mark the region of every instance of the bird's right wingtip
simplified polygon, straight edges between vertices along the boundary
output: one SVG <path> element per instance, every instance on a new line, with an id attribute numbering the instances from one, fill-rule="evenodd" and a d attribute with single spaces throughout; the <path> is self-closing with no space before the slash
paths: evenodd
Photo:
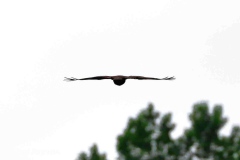
<path id="1" fill-rule="evenodd" d="M 64 81 L 68 81 L 67 82 L 76 80 L 76 78 L 70 77 L 72 78 L 64 77 Z"/>
<path id="2" fill-rule="evenodd" d="M 66 77 L 65 76 L 63 81 L 68 81 L 70 80 Z"/>

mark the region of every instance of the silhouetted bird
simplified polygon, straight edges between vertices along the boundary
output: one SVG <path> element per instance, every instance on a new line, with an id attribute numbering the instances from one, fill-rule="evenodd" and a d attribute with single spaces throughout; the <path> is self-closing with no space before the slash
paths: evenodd
<path id="1" fill-rule="evenodd" d="M 176 78 L 174 77 L 167 77 L 159 79 L 159 78 L 146 77 L 140 76 L 126 76 L 118 75 L 116 76 L 99 76 L 86 78 L 78 79 L 73 77 L 69 78 L 65 77 L 65 80 L 68 81 L 84 80 L 98 80 L 109 79 L 113 80 L 114 84 L 120 86 L 124 84 L 126 80 L 127 79 L 131 79 L 146 80 L 173 80 Z"/>

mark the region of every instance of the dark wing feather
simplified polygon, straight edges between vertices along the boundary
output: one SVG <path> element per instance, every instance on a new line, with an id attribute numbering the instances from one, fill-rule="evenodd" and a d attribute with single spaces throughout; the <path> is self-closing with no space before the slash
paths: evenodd
<path id="1" fill-rule="evenodd" d="M 174 80 L 175 78 L 176 77 L 172 77 L 158 78 L 149 77 L 137 76 L 128 76 L 127 79 L 132 79 L 145 80 Z"/>
<path id="2" fill-rule="evenodd" d="M 109 76 L 94 76 L 96 77 L 91 77 L 79 79 L 73 77 L 69 78 L 65 77 L 65 81 L 70 81 L 83 80 L 98 80 L 107 79 L 111 79 L 111 77 Z"/>

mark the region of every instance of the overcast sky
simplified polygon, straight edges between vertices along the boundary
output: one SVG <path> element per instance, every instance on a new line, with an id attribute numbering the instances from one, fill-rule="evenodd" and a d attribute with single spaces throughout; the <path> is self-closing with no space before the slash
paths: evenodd
<path id="1" fill-rule="evenodd" d="M 0 136 L 0 159 L 7 160 L 19 159 L 30 160 L 74 160 L 80 151 L 87 151 L 93 143 L 97 143 L 101 152 L 106 152 L 109 159 L 114 159 L 117 155 L 115 149 L 117 135 L 121 134 L 130 116 L 135 116 L 141 109 L 146 108 L 149 103 L 153 103 L 156 109 L 162 113 L 173 112 L 173 121 L 178 124 L 173 136 L 178 137 L 189 124 L 188 116 L 194 103 L 202 101 L 208 101 L 211 107 L 221 103 L 224 107 L 224 115 L 230 119 L 222 133 L 229 134 L 232 125 L 239 125 L 240 89 L 240 1 L 203 0 L 199 1 L 188 0 L 134 1 L 124 0 L 120 1 L 102 0 L 78 1 L 47 0 L 37 1 L 28 0 L 15 1 L 0 1 Z M 81 78 L 100 75 L 135 75 L 159 77 L 176 76 L 176 81 L 147 81 L 129 80 L 122 86 L 115 86 L 111 80 L 97 81 L 85 81 L 67 82 L 63 81 L 64 77 L 74 77 Z"/>

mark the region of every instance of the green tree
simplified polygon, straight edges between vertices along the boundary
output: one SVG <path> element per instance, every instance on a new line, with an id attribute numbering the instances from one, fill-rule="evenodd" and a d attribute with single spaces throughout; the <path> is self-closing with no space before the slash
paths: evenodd
<path id="1" fill-rule="evenodd" d="M 229 136 L 220 135 L 220 130 L 224 127 L 227 122 L 227 118 L 223 116 L 223 111 L 222 106 L 218 105 L 213 107 L 212 111 L 210 111 L 208 104 L 204 102 L 194 104 L 193 109 L 189 116 L 190 124 L 191 124 L 189 128 L 185 129 L 182 135 L 175 139 L 172 138 L 171 135 L 175 128 L 175 125 L 172 121 L 172 115 L 169 113 L 162 115 L 154 109 L 153 105 L 149 104 L 147 108 L 140 111 L 136 118 L 130 118 L 124 131 L 117 138 L 117 150 L 119 155 L 118 159 L 121 160 L 194 160 L 192 159 L 219 160 L 225 159 L 230 160 L 240 160 L 240 126 L 234 126 Z M 80 154 L 78 160 L 105 160 L 106 158 L 105 154 L 99 154 L 96 144 L 90 150 L 89 156 L 84 152 Z"/>
<path id="2" fill-rule="evenodd" d="M 191 126 L 190 128 L 185 130 L 184 134 L 178 139 L 179 143 L 181 143 L 181 147 L 180 148 L 182 152 L 181 155 L 187 157 L 190 159 L 195 156 L 195 157 L 213 159 L 222 159 L 223 155 L 224 155 L 223 150 L 220 149 L 224 146 L 223 138 L 219 133 L 220 131 L 226 123 L 227 122 L 227 118 L 223 117 L 223 114 L 222 107 L 218 105 L 214 107 L 212 113 L 209 112 L 209 108 L 207 104 L 208 103 L 198 103 L 193 106 L 193 110 L 191 114 L 190 113 L 189 118 L 191 122 Z"/>
<path id="3" fill-rule="evenodd" d="M 152 103 L 148 107 L 140 112 L 135 119 L 131 118 L 130 119 L 125 130 L 124 130 L 123 134 L 118 136 L 117 141 L 117 149 L 119 153 L 119 159 L 128 160 L 153 159 L 151 160 L 158 159 L 162 159 L 171 153 L 177 154 L 178 151 L 170 134 L 176 125 L 171 122 L 171 114 L 169 113 L 163 116 L 159 122 L 160 113 L 154 110 Z"/>
<path id="4" fill-rule="evenodd" d="M 136 119 L 130 118 L 127 127 L 122 135 L 118 136 L 117 141 L 118 139 L 117 148 L 117 149 L 121 157 L 125 159 L 138 160 L 142 157 L 147 157 L 151 155 L 154 150 L 153 141 L 154 138 L 153 135 L 155 133 L 156 125 L 156 120 L 159 116 L 158 112 L 154 111 L 154 108 L 152 104 L 150 104 L 147 109 L 144 110 L 139 113 Z"/>
<path id="5" fill-rule="evenodd" d="M 83 152 L 81 152 L 76 160 L 106 160 L 106 155 L 104 154 L 100 154 L 98 150 L 98 148 L 96 144 L 94 144 L 90 149 L 90 153 L 88 157 L 87 153 Z"/>

